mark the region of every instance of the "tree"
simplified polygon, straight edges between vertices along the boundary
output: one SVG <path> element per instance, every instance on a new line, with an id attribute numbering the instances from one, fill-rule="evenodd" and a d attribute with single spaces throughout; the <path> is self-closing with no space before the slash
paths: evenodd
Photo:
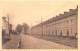
<path id="1" fill-rule="evenodd" d="M 27 25 L 29 24 L 23 23 L 23 32 L 24 34 L 28 33 L 29 26 Z"/>
<path id="2" fill-rule="evenodd" d="M 22 31 L 22 25 L 18 24 L 16 27 L 16 32 L 20 34 Z"/>

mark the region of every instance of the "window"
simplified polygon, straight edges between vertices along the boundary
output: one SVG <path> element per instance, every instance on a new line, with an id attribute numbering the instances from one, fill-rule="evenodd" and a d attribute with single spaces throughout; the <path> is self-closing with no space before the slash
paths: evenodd
<path id="1" fill-rule="evenodd" d="M 62 36 L 62 29 L 60 32 L 60 36 Z"/>
<path id="2" fill-rule="evenodd" d="M 75 38 L 77 38 L 77 33 L 75 33 Z"/>
<path id="3" fill-rule="evenodd" d="M 67 29 L 67 36 L 69 36 L 69 31 Z"/>
<path id="4" fill-rule="evenodd" d="M 57 36 L 57 29 L 55 33 Z"/>

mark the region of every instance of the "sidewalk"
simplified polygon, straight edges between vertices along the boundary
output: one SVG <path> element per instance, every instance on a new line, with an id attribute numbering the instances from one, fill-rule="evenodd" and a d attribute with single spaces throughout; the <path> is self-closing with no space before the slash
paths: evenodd
<path id="1" fill-rule="evenodd" d="M 18 48 L 19 44 L 18 44 L 20 40 L 20 35 L 11 35 L 10 38 L 11 36 L 11 40 L 10 40 L 4 44 L 3 44 L 2 48 L 5 49 L 14 49 Z"/>

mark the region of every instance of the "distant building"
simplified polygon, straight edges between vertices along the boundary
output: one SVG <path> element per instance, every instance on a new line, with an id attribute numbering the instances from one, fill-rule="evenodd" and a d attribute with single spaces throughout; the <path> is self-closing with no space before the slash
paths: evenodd
<path id="1" fill-rule="evenodd" d="M 77 30 L 77 24 L 78 26 L 77 21 L 78 14 L 77 11 L 78 13 L 78 8 L 74 9 L 70 9 L 69 12 L 64 12 L 64 14 L 59 14 L 59 16 L 54 17 L 37 25 L 31 28 L 31 30 L 33 35 L 40 35 L 44 36 L 48 35 L 55 36 L 62 36 L 73 37 L 77 38 L 77 33 L 78 35 Z"/>

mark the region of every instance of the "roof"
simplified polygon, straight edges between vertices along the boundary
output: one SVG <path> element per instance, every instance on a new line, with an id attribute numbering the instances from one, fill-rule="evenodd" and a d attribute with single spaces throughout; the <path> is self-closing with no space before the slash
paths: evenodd
<path id="1" fill-rule="evenodd" d="M 69 9 L 69 12 L 64 12 L 64 14 L 59 14 L 58 16 L 54 17 L 53 17 L 49 19 L 48 20 L 36 25 L 37 26 L 34 26 L 31 28 L 39 26 L 43 24 L 46 24 L 59 20 L 66 18 L 70 17 L 68 16 L 78 15 L 78 7 L 75 9 Z"/>

